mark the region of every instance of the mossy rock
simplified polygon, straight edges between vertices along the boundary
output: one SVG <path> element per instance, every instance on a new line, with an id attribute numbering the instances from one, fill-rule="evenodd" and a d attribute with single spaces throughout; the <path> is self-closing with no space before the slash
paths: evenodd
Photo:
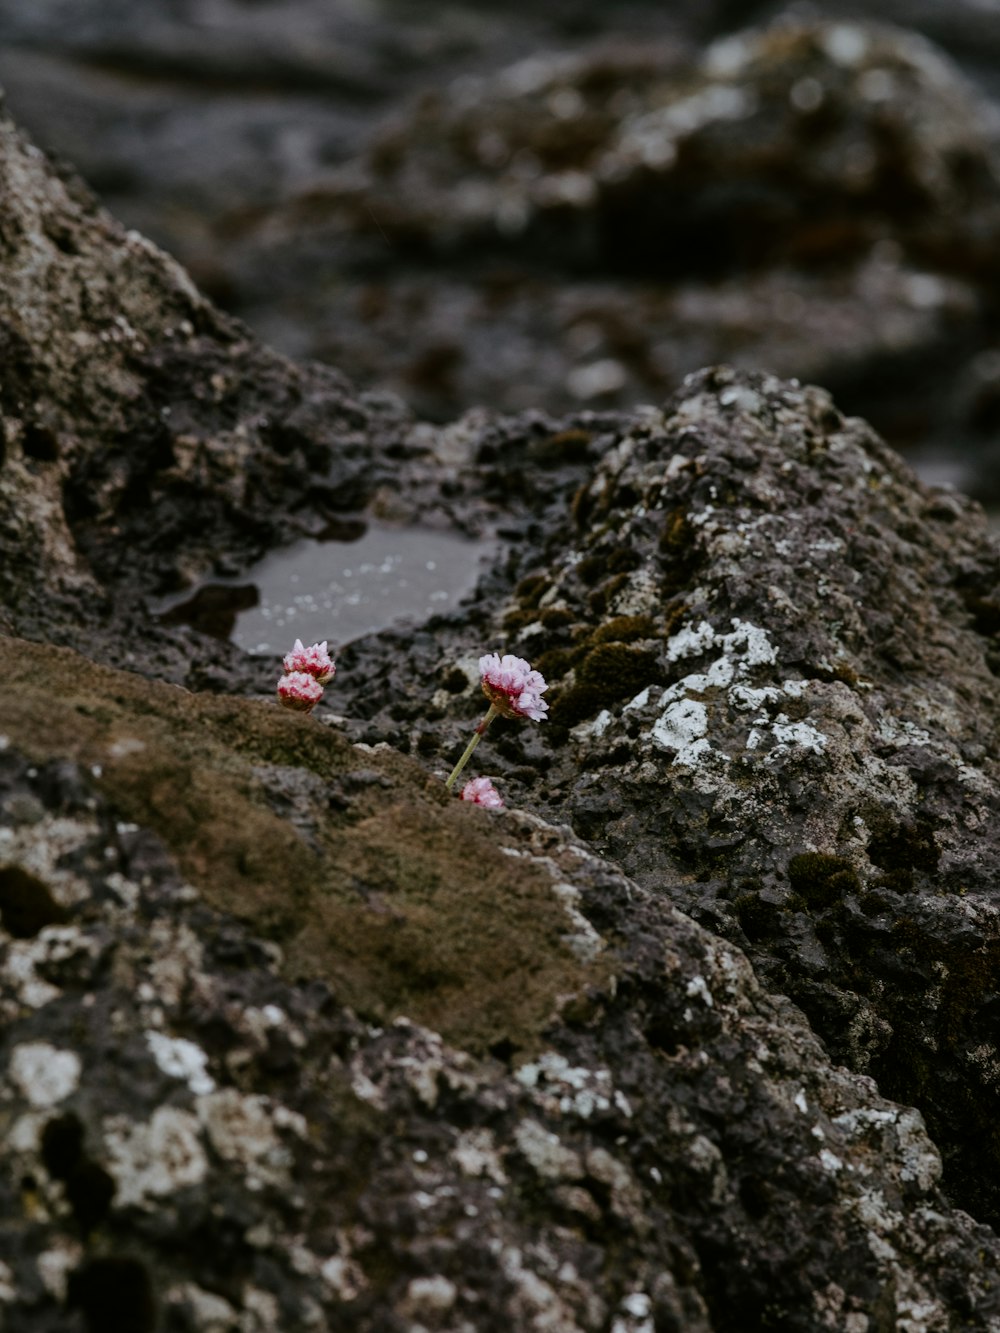
<path id="1" fill-rule="evenodd" d="M 641 615 L 637 616 L 618 616 L 595 630 L 591 640 L 595 645 L 610 642 L 626 643 L 653 636 L 654 632 L 654 622 L 650 616 Z"/>
<path id="2" fill-rule="evenodd" d="M 661 681 L 662 675 L 657 653 L 616 643 L 598 643 L 581 660 L 576 668 L 576 682 L 553 700 L 553 716 L 562 726 L 571 727 L 614 703 L 631 698 L 648 685 Z"/>
<path id="3" fill-rule="evenodd" d="M 758 892 L 746 892 L 735 899 L 733 905 L 737 918 L 744 933 L 750 942 L 760 942 L 774 937 L 779 933 L 781 926 L 782 907 L 766 900 Z"/>
<path id="4" fill-rule="evenodd" d="M 629 576 L 627 572 L 621 572 L 608 579 L 591 593 L 588 599 L 588 605 L 593 613 L 599 615 L 604 613 L 613 599 L 629 582 Z"/>
<path id="5" fill-rule="evenodd" d="M 541 611 L 538 618 L 543 626 L 548 629 L 564 628 L 574 623 L 576 618 L 573 612 L 564 607 L 550 607 Z"/>
<path id="6" fill-rule="evenodd" d="M 535 574 L 523 578 L 518 584 L 515 590 L 515 595 L 525 608 L 537 606 L 538 601 L 542 594 L 549 585 L 548 577 L 542 574 Z"/>
<path id="7" fill-rule="evenodd" d="M 931 830 L 920 822 L 900 823 L 890 820 L 877 821 L 867 848 L 869 858 L 873 865 L 884 871 L 883 884 L 897 892 L 910 892 L 914 887 L 913 871 L 931 873 L 936 870 L 941 855 Z"/>
<path id="8" fill-rule="evenodd" d="M 502 852 L 497 817 L 456 800 L 415 762 L 391 751 L 361 751 L 319 720 L 283 710 L 276 703 L 197 694 L 90 663 L 69 650 L 0 638 L 0 665 L 6 684 L 0 707 L 0 731 L 35 762 L 70 759 L 89 769 L 122 818 L 155 831 L 211 906 L 245 920 L 257 934 L 280 941 L 288 975 L 319 977 L 346 1003 L 372 1021 L 385 1022 L 404 1014 L 469 1049 L 534 1048 L 560 999 L 605 976 L 608 966 L 583 966 L 565 943 L 570 924 L 546 874 L 526 859 L 513 860 Z M 274 811 L 276 774 L 295 787 L 304 832 Z M 9 910 L 23 911 L 20 880 L 11 889 Z M 45 911 L 45 898 L 35 893 L 26 909 Z"/>
<path id="9" fill-rule="evenodd" d="M 825 853 L 809 852 L 795 856 L 789 863 L 788 872 L 793 890 L 811 909 L 827 909 L 842 901 L 845 895 L 859 892 L 861 886 L 857 875 L 851 863 L 845 858 Z"/>

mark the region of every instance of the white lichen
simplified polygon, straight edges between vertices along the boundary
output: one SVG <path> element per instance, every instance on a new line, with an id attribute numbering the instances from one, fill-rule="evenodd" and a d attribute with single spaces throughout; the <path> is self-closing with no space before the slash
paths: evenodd
<path id="1" fill-rule="evenodd" d="M 167 1196 L 183 1188 L 200 1184 L 208 1172 L 208 1160 L 202 1144 L 198 1119 L 192 1113 L 165 1105 L 157 1109 L 148 1122 L 134 1122 L 123 1116 L 108 1117 L 104 1126 L 104 1147 L 107 1166 L 116 1183 L 116 1203 L 121 1207 L 144 1204 L 149 1197 Z"/>
<path id="2" fill-rule="evenodd" d="M 15 1046 L 10 1058 L 10 1077 L 32 1107 L 41 1108 L 54 1106 L 69 1097 L 79 1086 L 82 1069 L 80 1057 L 74 1051 L 58 1049 L 46 1042 L 30 1042 Z"/>
<path id="3" fill-rule="evenodd" d="M 236 1088 L 225 1088 L 197 1098 L 196 1106 L 198 1117 L 215 1152 L 225 1160 L 240 1164 L 251 1188 L 259 1188 L 264 1184 L 279 1185 L 287 1182 L 293 1158 L 290 1150 L 281 1140 L 276 1131 L 271 1100 L 259 1095 L 242 1094 Z"/>
<path id="4" fill-rule="evenodd" d="M 161 1032 L 148 1029 L 145 1034 L 147 1044 L 159 1068 L 169 1076 L 183 1080 L 194 1094 L 207 1094 L 215 1088 L 215 1081 L 207 1071 L 208 1058 L 206 1053 L 194 1043 L 184 1038 L 172 1038 Z"/>
<path id="5" fill-rule="evenodd" d="M 714 1006 L 714 999 L 703 975 L 697 974 L 688 981 L 685 990 L 686 995 L 690 998 L 699 997 L 706 1006 L 710 1008 Z"/>
<path id="6" fill-rule="evenodd" d="M 627 1117 L 633 1113 L 623 1095 L 613 1087 L 612 1075 L 608 1069 L 571 1065 L 565 1057 L 555 1051 L 541 1053 L 536 1060 L 524 1063 L 516 1072 L 515 1077 L 523 1086 L 535 1090 L 539 1104 L 550 1113 L 572 1114 L 586 1120 L 596 1112 L 608 1110 L 613 1104 Z"/>

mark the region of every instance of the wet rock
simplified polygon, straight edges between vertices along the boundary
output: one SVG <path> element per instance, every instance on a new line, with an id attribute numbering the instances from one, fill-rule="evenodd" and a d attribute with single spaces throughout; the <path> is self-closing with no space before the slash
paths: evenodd
<path id="1" fill-rule="evenodd" d="M 330 7 L 319 0 L 296 0 L 278 5 L 223 0 L 212 7 L 153 1 L 140 16 L 129 6 L 85 2 L 65 11 L 6 0 L 0 7 L 0 27 L 5 39 L 0 75 L 21 120 L 39 142 L 72 160 L 121 217 L 171 248 L 202 281 L 226 285 L 223 235 L 238 233 L 260 214 L 331 166 L 353 157 L 382 114 L 428 84 L 441 84 L 470 69 L 490 69 L 538 51 L 588 40 L 607 26 L 599 7 L 588 16 L 576 4 L 551 6 L 543 12 L 518 0 L 484 9 L 474 4 L 427 5 L 398 0 Z M 615 16 L 625 30 L 678 41 L 705 22 L 712 28 L 716 5 L 674 5 L 670 13 L 642 1 L 619 5 Z"/>
<path id="2" fill-rule="evenodd" d="M 232 574 L 270 547 L 323 528 L 373 502 L 389 483 L 406 480 L 396 518 L 421 508 L 425 520 L 478 532 L 487 520 L 485 506 L 454 485 L 447 500 L 440 490 L 441 466 L 401 403 L 385 395 L 355 395 L 338 372 L 318 366 L 299 368 L 253 341 L 244 328 L 209 305 L 174 261 L 102 212 L 78 179 L 57 169 L 0 114 L 0 259 L 5 277 L 0 297 L 0 348 L 4 371 L 0 392 L 0 533 L 6 549 L 19 553 L 0 570 L 0 598 L 7 631 L 76 643 L 113 660 L 205 684 L 232 664 L 234 653 L 199 636 L 162 634 L 140 614 L 144 599 L 183 589 L 206 573 Z"/>
<path id="3" fill-rule="evenodd" d="M 732 36 L 713 45 L 694 69 L 650 48 L 621 48 L 584 55 L 537 56 L 490 78 L 466 78 L 425 97 L 381 130 L 366 154 L 315 181 L 232 245 L 233 282 L 248 294 L 238 307 L 264 335 L 300 355 L 321 355 L 365 383 L 388 383 L 424 412 L 443 420 L 473 401 L 517 411 L 539 402 L 562 409 L 660 399 L 696 367 L 719 361 L 820 380 L 852 411 L 864 412 L 896 445 L 924 452 L 930 464 L 964 454 L 971 479 L 985 434 L 962 390 L 974 358 L 995 343 L 995 259 L 1000 203 L 996 113 L 925 40 L 887 27 L 843 23 L 777 27 Z M 265 272 L 296 297 L 274 302 Z"/>

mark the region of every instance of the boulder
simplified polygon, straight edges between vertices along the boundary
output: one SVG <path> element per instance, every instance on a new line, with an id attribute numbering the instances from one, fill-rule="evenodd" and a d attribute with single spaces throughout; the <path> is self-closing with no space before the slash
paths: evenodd
<path id="1" fill-rule="evenodd" d="M 218 286 L 258 331 L 296 355 L 320 355 L 361 383 L 387 385 L 439 421 L 476 402 L 515 412 L 543 403 L 556 410 L 660 400 L 696 368 L 719 361 L 824 383 L 850 410 L 870 417 L 891 441 L 991 494 L 997 393 L 995 284 L 1000 185 L 996 110 L 932 44 L 914 34 L 874 23 L 784 23 L 727 36 L 696 58 L 652 44 L 622 41 L 576 51 L 542 52 L 499 71 L 442 82 L 389 117 L 360 153 L 312 174 L 285 198 L 227 231 Z"/>
<path id="2" fill-rule="evenodd" d="M 427 498 L 423 445 L 404 406 L 385 394 L 356 395 L 339 373 L 318 365 L 299 367 L 254 341 L 243 327 L 211 306 L 176 263 L 135 231 L 126 231 L 102 209 L 68 168 L 56 169 L 18 130 L 9 116 L 0 113 L 0 263 L 5 277 L 0 297 L 0 444 L 4 483 L 0 496 L 0 536 L 17 558 L 4 564 L 0 599 L 8 630 L 83 645 L 104 658 L 141 666 L 144 652 L 163 650 L 155 669 L 183 680 L 197 665 L 198 645 L 188 645 L 181 656 L 144 620 L 140 630 L 128 619 L 147 599 L 184 589 L 199 575 L 232 573 L 269 547 L 321 529 L 344 511 L 361 510 L 388 480 L 403 481 L 407 495 Z M 440 520 L 475 526 L 475 518 L 455 501 Z"/>
<path id="3" fill-rule="evenodd" d="M 997 917 L 991 899 L 996 555 L 975 505 L 921 486 L 865 424 L 843 419 L 824 391 L 721 368 L 692 377 L 665 408 L 551 419 L 538 412 L 430 426 L 322 368 L 293 366 L 210 307 L 169 259 L 116 224 L 0 120 L 0 336 L 4 337 L 0 733 L 0 1110 L 4 1236 L 0 1296 L 5 1331 L 525 1329 L 551 1333 L 995 1328 L 1000 1315 L 990 1018 Z M 146 598 L 212 567 L 238 570 L 254 553 L 368 502 L 432 522 L 502 527 L 504 546 L 471 605 L 410 631 L 372 636 L 341 653 L 333 713 L 287 714 L 268 697 L 277 666 L 148 615 Z M 441 780 L 483 709 L 474 658 L 493 647 L 525 653 L 551 678 L 547 723 L 496 722 L 476 755 L 504 788 L 508 810 L 484 811 L 449 797 Z"/>
<path id="4" fill-rule="evenodd" d="M 996 1321 L 1000 1242 L 941 1194 L 941 1160 L 918 1111 L 884 1100 L 872 1078 L 834 1065 L 798 1009 L 760 986 L 744 953 L 676 909 L 662 888 L 644 889 L 570 833 L 525 810 L 495 815 L 449 798 L 423 766 L 387 748 L 353 745 L 333 729 L 265 703 L 200 695 L 93 664 L 69 650 L 4 638 L 0 770 L 0 1003 L 3 1007 L 4 1327 L 14 1333 L 60 1330 L 356 1329 L 717 1330 L 896 1327 L 990 1329 Z"/>
<path id="5" fill-rule="evenodd" d="M 35 138 L 69 156 L 126 220 L 176 252 L 203 287 L 289 355 L 324 358 L 362 385 L 388 386 L 440 421 L 482 402 L 514 413 L 544 403 L 556 411 L 663 399 L 692 369 L 719 361 L 819 381 L 938 478 L 957 480 L 991 502 L 998 495 L 995 261 L 997 238 L 996 23 L 977 0 L 729 4 L 550 5 L 440 6 L 385 0 L 334 9 L 312 0 L 273 5 L 218 0 L 212 11 L 156 0 L 134 14 L 128 4 L 34 5 L 0 0 L 0 78 Z"/>
<path id="6" fill-rule="evenodd" d="M 825 391 L 718 368 L 695 375 L 665 408 L 638 412 L 594 433 L 601 461 L 539 550 L 522 550 L 510 569 L 515 595 L 495 605 L 490 642 L 530 659 L 550 680 L 551 721 L 536 729 L 504 723 L 490 757 L 492 772 L 523 800 L 572 826 L 634 877 L 749 951 L 759 975 L 801 1005 L 836 1060 L 873 1075 L 882 1089 L 921 1107 L 945 1156 L 947 1184 L 969 1212 L 997 1219 L 999 1177 L 989 1129 L 997 1111 L 992 1022 L 998 930 L 996 883 L 998 566 L 995 543 L 978 508 L 954 492 L 925 488 L 863 421 L 842 417 Z M 370 742 L 398 735 L 403 697 L 417 698 L 438 659 L 463 653 L 462 625 L 426 640 L 396 641 L 392 673 L 369 689 L 369 644 L 356 646 L 357 673 L 344 672 L 344 711 L 373 713 L 363 734 Z M 444 719 L 416 747 L 443 767 L 459 733 Z M 449 705 L 473 719 L 482 705 L 472 681 Z"/>

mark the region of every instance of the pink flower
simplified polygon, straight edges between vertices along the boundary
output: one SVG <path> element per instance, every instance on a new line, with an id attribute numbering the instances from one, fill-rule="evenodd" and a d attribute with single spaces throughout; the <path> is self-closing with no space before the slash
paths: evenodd
<path id="1" fill-rule="evenodd" d="M 286 673 L 304 673 L 314 678 L 320 686 L 326 686 L 335 674 L 336 666 L 328 651 L 327 640 L 305 648 L 301 640 L 297 638 L 291 651 L 283 658 L 283 668 Z"/>
<path id="2" fill-rule="evenodd" d="M 514 655 L 500 656 L 494 653 L 479 658 L 483 692 L 490 702 L 502 715 L 510 718 L 525 717 L 535 721 L 543 720 L 549 706 L 539 697 L 548 687 L 540 672 L 532 670 L 528 662 Z"/>
<path id="3" fill-rule="evenodd" d="M 312 675 L 301 671 L 293 671 L 283 676 L 279 681 L 277 687 L 277 693 L 280 703 L 289 708 L 309 713 L 323 697 L 323 688 L 318 679 Z"/>
<path id="4" fill-rule="evenodd" d="M 462 789 L 461 799 L 491 809 L 499 809 L 504 808 L 504 801 L 488 777 L 480 777 L 469 780 Z"/>

